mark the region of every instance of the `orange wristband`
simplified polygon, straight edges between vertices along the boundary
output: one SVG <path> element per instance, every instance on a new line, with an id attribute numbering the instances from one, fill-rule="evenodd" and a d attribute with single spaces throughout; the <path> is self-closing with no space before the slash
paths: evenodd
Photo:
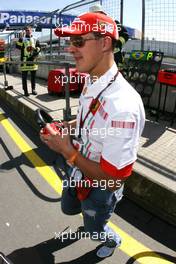
<path id="1" fill-rule="evenodd" d="M 72 166 L 74 166 L 74 163 L 79 153 L 79 151 L 75 150 L 71 157 L 67 160 L 67 163 Z"/>

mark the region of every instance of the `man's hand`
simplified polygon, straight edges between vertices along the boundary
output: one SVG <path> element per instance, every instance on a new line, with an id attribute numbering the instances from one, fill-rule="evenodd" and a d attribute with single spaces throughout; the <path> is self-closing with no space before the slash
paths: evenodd
<path id="1" fill-rule="evenodd" d="M 60 133 L 58 130 L 58 132 L 53 129 L 49 123 L 47 123 L 45 129 L 47 129 L 48 134 L 45 134 L 43 129 L 41 129 L 40 133 L 40 137 L 43 142 L 51 149 L 58 153 L 60 153 L 67 159 L 71 158 L 70 157 L 70 153 L 72 153 L 74 149 L 73 145 L 71 143 L 68 127 L 64 127 Z"/>

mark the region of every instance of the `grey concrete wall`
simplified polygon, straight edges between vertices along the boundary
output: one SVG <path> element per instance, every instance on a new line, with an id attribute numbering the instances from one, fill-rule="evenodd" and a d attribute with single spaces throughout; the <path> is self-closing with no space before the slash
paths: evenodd
<path id="1" fill-rule="evenodd" d="M 169 189 L 161 184 L 156 183 L 155 181 L 141 174 L 134 170 L 133 175 L 133 176 L 128 179 L 126 183 L 125 194 L 132 200 L 147 210 L 151 212 L 155 215 L 160 216 L 161 218 L 174 225 L 176 225 L 176 197 L 175 192 L 173 192 Z"/>

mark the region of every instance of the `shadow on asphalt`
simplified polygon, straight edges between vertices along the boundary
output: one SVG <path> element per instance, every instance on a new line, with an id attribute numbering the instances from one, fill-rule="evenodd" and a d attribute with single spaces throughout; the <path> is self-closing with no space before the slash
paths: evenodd
<path id="1" fill-rule="evenodd" d="M 3 147 L 5 151 L 9 158 L 9 161 L 5 162 L 0 165 L 0 172 L 3 173 L 7 173 L 8 170 L 16 169 L 19 173 L 19 174 L 22 178 L 31 191 L 39 198 L 45 201 L 50 202 L 58 202 L 62 199 L 60 197 L 58 198 L 51 198 L 46 196 L 39 191 L 35 186 L 30 179 L 24 172 L 21 168 L 22 163 L 23 164 L 25 164 L 28 166 L 33 167 L 33 166 L 27 159 L 24 154 L 21 154 L 19 157 L 15 158 L 12 156 L 8 149 L 5 145 L 1 138 L 0 140 L 0 143 Z M 28 155 L 30 155 L 30 152 L 32 151 L 28 151 Z M 39 166 L 40 164 L 36 165 Z"/>
<path id="2" fill-rule="evenodd" d="M 131 264 L 135 263 L 136 259 L 138 261 L 140 261 L 141 258 L 148 257 L 154 257 L 154 253 L 155 255 L 156 253 L 155 258 L 157 254 L 158 256 L 157 255 L 158 259 L 158 263 L 159 263 L 159 259 L 162 258 L 167 260 L 171 262 L 172 263 L 176 263 L 176 258 L 168 255 L 161 252 L 152 251 L 154 252 L 148 251 L 144 251 L 146 252 L 140 252 L 140 253 L 135 255 L 128 260 L 125 264 Z"/>
<path id="3" fill-rule="evenodd" d="M 75 239 L 71 238 L 63 239 L 63 235 L 56 239 L 54 238 L 51 239 L 43 242 L 32 247 L 18 249 L 14 251 L 6 256 L 9 260 L 11 260 L 13 264 L 32 264 L 30 263 L 37 264 L 64 264 L 68 263 L 72 264 L 83 263 L 92 264 L 101 262 L 104 259 L 101 259 L 96 256 L 96 252 L 101 245 L 94 249 L 94 250 L 90 251 L 83 255 L 75 259 L 70 261 L 64 262 L 55 263 L 55 258 L 53 253 L 56 251 L 60 250 L 78 241 L 80 236 L 77 233 L 81 231 L 76 231 L 75 234 Z"/>
<path id="4" fill-rule="evenodd" d="M 55 262 L 55 257 L 53 253 L 56 251 L 60 250 L 78 241 L 80 239 L 74 238 L 76 239 L 70 239 L 68 238 L 63 241 L 61 237 L 56 239 L 54 238 L 51 239 L 43 242 L 32 247 L 18 249 L 6 256 L 12 263 L 13 264 L 32 264 L 30 263 L 37 264 L 84 264 L 82 263 L 91 264 L 95 264 L 100 262 L 104 260 L 96 256 L 97 251 L 101 245 L 81 256 L 73 260 L 68 261 L 64 262 Z M 164 258 L 172 263 L 176 263 L 176 258 L 172 256 L 170 256 L 161 252 L 157 252 L 145 251 L 135 255 L 132 257 L 126 262 L 123 264 L 132 264 L 137 262 L 135 261 L 140 261 L 141 258 L 148 257 Z M 75 238 L 76 236 L 76 231 L 75 233 Z"/>

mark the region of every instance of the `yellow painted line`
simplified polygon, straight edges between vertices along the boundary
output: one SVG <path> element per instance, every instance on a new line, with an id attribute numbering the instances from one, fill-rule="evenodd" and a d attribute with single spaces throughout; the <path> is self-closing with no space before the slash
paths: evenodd
<path id="1" fill-rule="evenodd" d="M 122 230 L 116 226 L 116 225 L 109 221 L 109 226 L 122 237 L 122 243 L 120 247 L 120 251 L 121 250 L 129 256 L 132 257 L 137 260 L 138 263 L 145 264 L 170 264 L 175 262 L 171 262 L 163 258 L 158 254 L 154 253 L 150 248 L 148 248 L 142 244 Z"/>
<path id="2" fill-rule="evenodd" d="M 6 117 L 0 112 L 0 122 L 10 136 L 16 144 L 21 151 L 28 159 L 34 166 L 34 167 L 39 173 L 48 183 L 57 193 L 61 194 L 62 190 L 62 185 L 61 181 L 56 173 L 48 166 L 46 164 L 37 154 L 31 147 L 23 138 L 17 131 L 10 123 Z"/>
<path id="3" fill-rule="evenodd" d="M 31 162 L 39 173 L 48 183 L 55 191 L 61 195 L 62 189 L 62 185 L 61 181 L 56 173 L 48 166 L 46 164 L 35 152 L 16 130 L 10 123 L 6 117 L 0 112 L 0 122 L 4 128 L 16 144 L 21 151 Z M 169 264 L 173 263 L 163 258 L 158 254 L 154 253 L 150 248 L 148 248 L 133 238 L 125 232 L 116 226 L 116 225 L 109 221 L 109 226 L 122 237 L 123 242 L 120 248 L 125 254 L 136 259 L 138 263 L 145 264 Z"/>

